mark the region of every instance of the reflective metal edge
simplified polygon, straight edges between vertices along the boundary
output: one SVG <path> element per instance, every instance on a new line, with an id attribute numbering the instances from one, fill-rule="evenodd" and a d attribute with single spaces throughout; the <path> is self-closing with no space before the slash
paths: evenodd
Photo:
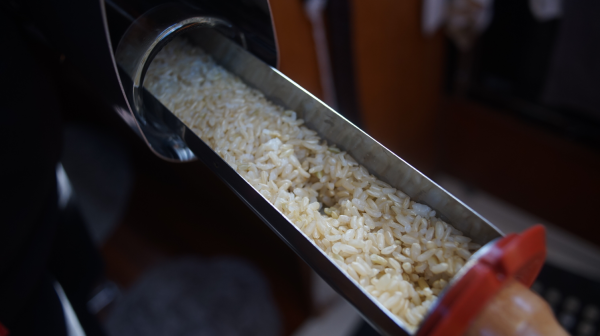
<path id="1" fill-rule="evenodd" d="M 240 40 L 241 44 L 246 48 L 245 36 L 226 20 L 221 18 L 201 15 L 194 10 L 183 5 L 169 3 L 155 7 L 134 21 L 122 37 L 115 54 L 116 61 L 122 71 L 129 75 L 132 82 L 123 87 L 129 103 L 132 118 L 125 119 L 133 121 L 143 139 L 156 155 L 166 160 L 176 162 L 184 162 L 197 159 L 180 136 L 158 120 L 154 120 L 156 116 L 148 112 L 141 89 L 146 72 L 152 60 L 164 45 L 181 33 L 204 27 L 227 30 Z"/>
<path id="2" fill-rule="evenodd" d="M 437 211 L 438 215 L 478 243 L 485 245 L 450 282 L 450 286 L 455 283 L 475 264 L 477 259 L 495 243 L 496 239 L 503 235 L 497 228 L 417 170 L 404 161 L 290 79 L 275 69 L 269 67 L 256 58 L 245 56 L 240 48 L 215 32 L 206 31 L 189 33 L 189 39 L 208 53 L 222 66 L 239 77 L 248 85 L 262 92 L 269 100 L 288 109 L 296 111 L 308 127 L 318 132 L 321 137 L 345 150 L 377 177 L 408 194 L 415 201 L 426 204 Z M 376 322 L 364 311 L 365 307 L 357 305 L 344 292 L 340 291 L 361 313 L 369 321 L 383 333 L 397 334 L 397 331 L 384 328 Z M 411 333 L 394 315 L 388 314 L 397 323 L 402 326 L 405 333 Z M 376 300 L 372 299 L 381 310 L 388 311 Z M 265 222 L 269 220 L 259 215 Z M 301 256 L 301 252 L 292 247 Z M 365 295 L 372 297 L 364 291 Z"/>
<path id="3" fill-rule="evenodd" d="M 429 179 L 277 70 L 270 67 L 223 36 L 211 30 L 203 29 L 188 33 L 190 40 L 205 50 L 222 66 L 239 77 L 248 85 L 264 93 L 266 97 L 275 103 L 295 111 L 304 119 L 307 126 L 318 132 L 321 137 L 345 150 L 377 177 L 408 194 L 415 201 L 429 205 L 444 219 L 478 243 L 483 245 L 503 235 L 495 227 Z M 328 283 L 357 308 L 364 318 L 381 333 L 390 335 L 413 334 L 402 322 L 367 293 L 352 279 L 348 276 L 278 210 L 210 148 L 149 93 L 143 93 L 146 113 L 152 114 L 155 121 L 182 139 L 186 146 L 215 173 L 284 241 Z M 130 71 L 120 72 L 130 104 L 134 98 L 133 81 L 126 76 L 134 77 Z"/>
<path id="4" fill-rule="evenodd" d="M 335 144 L 353 156 L 358 163 L 364 166 L 375 176 L 406 193 L 415 201 L 429 205 L 444 219 L 478 243 L 482 245 L 502 235 L 498 229 L 478 214 L 371 137 L 276 69 L 270 67 L 221 35 L 211 30 L 204 30 L 189 33 L 189 37 L 192 42 L 205 50 L 222 66 L 240 78 L 248 85 L 262 92 L 271 101 L 288 109 L 296 111 L 308 127 L 318 132 L 320 136 L 331 144 Z"/>

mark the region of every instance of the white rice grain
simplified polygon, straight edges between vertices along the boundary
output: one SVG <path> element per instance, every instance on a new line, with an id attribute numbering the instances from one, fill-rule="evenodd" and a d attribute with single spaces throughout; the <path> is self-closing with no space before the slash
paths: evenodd
<path id="1" fill-rule="evenodd" d="M 450 278 L 460 270 L 473 251 L 481 247 L 448 224 L 435 217 L 435 212 L 428 206 L 413 202 L 406 194 L 377 179 L 345 152 L 321 139 L 315 132 L 305 127 L 294 111 L 286 110 L 268 101 L 262 93 L 248 87 L 239 79 L 219 66 L 200 49 L 176 38 L 157 55 L 148 71 L 145 86 L 168 108 L 266 198 L 272 203 L 347 274 L 411 328 L 416 328 Z"/>

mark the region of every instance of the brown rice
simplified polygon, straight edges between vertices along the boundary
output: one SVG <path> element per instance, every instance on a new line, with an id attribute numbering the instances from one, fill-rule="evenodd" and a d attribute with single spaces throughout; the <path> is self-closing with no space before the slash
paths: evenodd
<path id="1" fill-rule="evenodd" d="M 270 102 L 259 92 L 246 86 L 241 80 L 219 66 L 199 48 L 177 39 L 164 48 L 156 57 L 149 69 L 145 85 L 155 96 L 277 208 L 345 272 L 377 300 L 411 328 L 417 326 L 451 277 L 459 271 L 473 251 L 480 247 L 450 225 L 435 217 L 436 213 L 428 206 L 414 202 L 404 193 L 377 179 L 345 152 L 321 139 L 315 132 L 305 127 L 294 111 L 286 110 Z"/>

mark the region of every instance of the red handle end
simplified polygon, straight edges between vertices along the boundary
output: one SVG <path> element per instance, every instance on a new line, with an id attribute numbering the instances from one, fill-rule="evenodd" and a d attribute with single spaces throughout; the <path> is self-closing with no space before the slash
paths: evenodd
<path id="1" fill-rule="evenodd" d="M 500 240 L 486 252 L 470 270 L 441 297 L 439 302 L 419 329 L 417 335 L 424 336 L 441 336 L 462 335 L 466 330 L 471 322 L 491 298 L 506 284 L 515 279 L 519 281 L 529 288 L 542 268 L 546 255 L 545 228 L 541 225 L 536 225 L 519 235 L 515 234 L 508 235 Z"/>

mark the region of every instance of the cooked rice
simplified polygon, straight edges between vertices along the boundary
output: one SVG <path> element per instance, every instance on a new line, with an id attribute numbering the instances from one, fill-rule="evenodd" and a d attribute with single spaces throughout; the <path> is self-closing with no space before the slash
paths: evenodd
<path id="1" fill-rule="evenodd" d="M 473 251 L 481 247 L 450 225 L 435 217 L 436 213 L 428 206 L 414 202 L 404 193 L 377 179 L 345 152 L 321 139 L 316 132 L 305 127 L 294 111 L 286 110 L 270 102 L 259 92 L 246 86 L 241 80 L 221 67 L 200 49 L 178 38 L 164 48 L 156 57 L 149 69 L 145 85 L 154 95 L 292 222 L 345 272 L 377 300 L 411 328 L 415 328 L 453 275 L 459 271 Z"/>

